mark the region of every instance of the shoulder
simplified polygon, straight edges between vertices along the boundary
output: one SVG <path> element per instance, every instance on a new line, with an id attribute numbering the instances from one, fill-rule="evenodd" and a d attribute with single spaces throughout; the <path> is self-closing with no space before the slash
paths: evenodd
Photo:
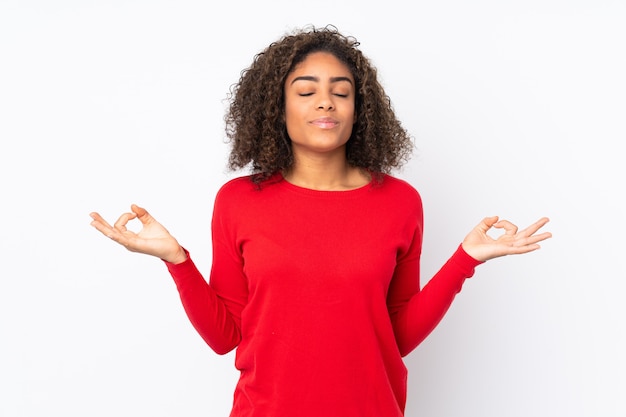
<path id="1" fill-rule="evenodd" d="M 389 193 L 401 198 L 414 199 L 421 202 L 421 197 L 417 189 L 407 181 L 394 176 L 388 174 L 384 174 L 378 184 L 373 187 L 376 188 L 380 188 L 384 192 Z"/>
<path id="2" fill-rule="evenodd" d="M 246 175 L 244 176 L 240 176 L 227 181 L 218 190 L 216 196 L 216 204 L 220 203 L 231 202 L 235 203 L 248 202 L 258 198 L 262 195 L 267 194 L 260 192 L 268 189 L 272 185 L 279 182 L 279 177 L 274 175 L 267 179 L 260 181 L 255 181 L 255 175 Z"/>
<path id="3" fill-rule="evenodd" d="M 372 182 L 371 189 L 371 199 L 368 201 L 373 209 L 380 213 L 386 213 L 398 218 L 417 218 L 422 216 L 423 210 L 423 206 L 421 196 L 415 187 L 405 180 L 386 174 L 377 181 Z"/>
<path id="4" fill-rule="evenodd" d="M 231 179 L 224 183 L 219 189 L 217 193 L 218 196 L 225 194 L 227 195 L 233 193 L 246 192 L 250 191 L 255 188 L 255 184 L 253 180 L 251 175 L 245 175 L 247 176 L 242 176 Z"/>
<path id="5" fill-rule="evenodd" d="M 224 183 L 218 190 L 215 197 L 215 205 L 236 204 L 247 198 L 251 194 L 259 190 L 259 186 L 253 180 L 251 175 L 245 175 L 247 176 L 242 176 L 231 179 Z"/>

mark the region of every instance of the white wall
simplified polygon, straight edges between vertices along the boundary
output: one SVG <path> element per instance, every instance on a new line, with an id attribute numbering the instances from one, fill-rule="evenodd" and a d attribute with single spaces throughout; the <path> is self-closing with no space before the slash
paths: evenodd
<path id="1" fill-rule="evenodd" d="M 373 60 L 401 119 L 416 138 L 418 149 L 412 162 L 397 175 L 408 179 L 422 192 L 426 213 L 424 276 L 431 276 L 482 216 L 497 214 L 525 225 L 546 214 L 555 237 L 534 254 L 489 261 L 466 285 L 439 328 L 406 360 L 410 373 L 407 416 L 608 417 L 626 415 L 624 271 L 624 169 L 622 151 L 626 133 L 626 55 L 624 51 L 626 7 L 621 0 L 436 1 L 319 1 L 314 3 L 239 1 L 226 2 L 121 0 L 107 2 L 0 0 L 0 182 L 2 195 L 0 241 L 0 416 L 227 416 L 236 379 L 232 353 L 220 358 L 206 347 L 186 319 L 169 276 L 160 261 L 124 251 L 90 228 L 88 213 L 96 209 L 112 221 L 133 202 L 144 205 L 190 249 L 203 272 L 210 268 L 209 220 L 215 191 L 228 178 L 222 119 L 226 93 L 256 53 L 291 27 L 332 23 L 361 41 L 363 51 Z"/>

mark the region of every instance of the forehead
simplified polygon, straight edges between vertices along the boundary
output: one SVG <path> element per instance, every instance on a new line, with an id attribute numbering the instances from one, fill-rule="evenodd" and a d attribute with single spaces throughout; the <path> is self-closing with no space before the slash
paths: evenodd
<path id="1" fill-rule="evenodd" d="M 327 76 L 331 77 L 338 76 L 353 78 L 352 74 L 348 66 L 339 59 L 332 53 L 320 51 L 321 52 L 313 52 L 306 56 L 304 60 L 297 64 L 288 76 L 287 79 L 292 79 L 301 75 L 309 75 L 322 77 Z"/>

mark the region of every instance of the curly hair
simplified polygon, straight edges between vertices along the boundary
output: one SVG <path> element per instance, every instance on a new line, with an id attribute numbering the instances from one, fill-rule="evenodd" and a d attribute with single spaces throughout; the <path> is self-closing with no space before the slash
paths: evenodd
<path id="1" fill-rule="evenodd" d="M 349 68 L 355 80 L 356 87 L 355 108 L 357 119 L 346 147 L 347 162 L 352 166 L 366 170 L 376 176 L 399 167 L 407 161 L 413 149 L 411 138 L 395 115 L 391 102 L 377 78 L 377 70 L 358 48 L 359 42 L 353 37 L 342 35 L 333 25 L 320 28 L 306 27 L 285 35 L 255 56 L 252 65 L 243 71 L 237 84 L 232 85 L 228 95 L 229 107 L 224 119 L 226 123 L 226 135 L 232 146 L 227 167 L 234 171 L 250 165 L 256 181 L 261 181 L 280 171 L 287 170 L 293 165 L 294 159 L 284 117 L 285 104 L 284 83 L 290 73 L 313 52 L 327 52 L 332 54 Z"/>

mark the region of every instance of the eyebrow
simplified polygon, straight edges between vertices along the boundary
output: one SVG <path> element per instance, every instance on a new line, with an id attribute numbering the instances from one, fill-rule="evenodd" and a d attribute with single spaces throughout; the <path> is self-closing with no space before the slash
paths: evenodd
<path id="1" fill-rule="evenodd" d="M 319 82 L 321 78 L 314 76 L 299 76 L 292 80 L 291 84 L 293 84 L 297 81 L 310 81 Z M 340 76 L 336 77 L 331 77 L 330 80 L 331 83 L 335 83 L 345 81 L 351 83 L 349 84 L 353 84 L 352 80 L 348 77 L 343 76 Z"/>

